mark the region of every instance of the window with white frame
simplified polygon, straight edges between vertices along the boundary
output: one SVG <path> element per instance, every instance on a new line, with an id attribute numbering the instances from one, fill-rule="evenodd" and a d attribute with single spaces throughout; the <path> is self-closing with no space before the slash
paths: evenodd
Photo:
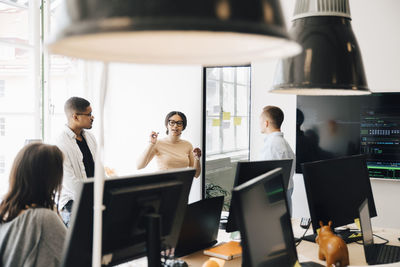
<path id="1" fill-rule="evenodd" d="M 5 96 L 5 82 L 4 80 L 0 80 L 0 98 Z"/>
<path id="2" fill-rule="evenodd" d="M 0 155 L 0 174 L 4 174 L 5 172 L 5 157 L 2 155 Z"/>
<path id="3" fill-rule="evenodd" d="M 249 158 L 250 100 L 250 66 L 240 66 L 238 67 L 209 67 L 204 69 L 205 77 L 205 88 L 204 92 L 205 96 L 205 158 L 205 193 L 206 197 L 210 197 L 220 195 L 225 195 L 225 204 L 224 209 L 227 209 L 230 202 L 230 194 L 233 184 L 236 162 L 239 160 L 244 160 Z"/>
<path id="4" fill-rule="evenodd" d="M 0 136 L 5 136 L 5 118 L 0 117 Z"/>
<path id="5" fill-rule="evenodd" d="M 230 152 L 247 151 L 248 149 L 249 128 L 250 78 L 250 67 L 215 67 L 206 69 L 206 152 L 207 156 L 230 153 Z"/>
<path id="6" fill-rule="evenodd" d="M 76 95 L 92 99 L 86 92 L 93 89 L 93 77 L 89 77 L 88 73 L 93 76 L 94 71 L 87 66 L 94 63 L 58 56 L 48 56 L 41 45 L 41 36 L 46 42 L 50 35 L 49 25 L 57 25 L 52 19 L 61 2 L 57 0 L 46 1 L 26 0 L 0 0 L 0 119 L 0 142 L 3 170 L 0 174 L 0 201 L 8 186 L 8 176 L 13 161 L 17 153 L 24 145 L 26 140 L 37 139 L 42 139 L 46 142 L 50 142 L 56 131 L 62 128 L 65 121 L 63 106 L 66 99 L 71 96 Z M 44 31 L 41 31 L 41 21 L 45 21 L 43 25 Z M 40 77 L 45 77 L 41 81 Z"/>
<path id="7" fill-rule="evenodd" d="M 34 139 L 41 138 L 40 134 L 41 124 L 40 108 L 41 94 L 39 76 L 40 78 L 40 12 L 39 1 L 29 0 L 21 1 L 1 0 L 0 5 L 0 117 L 0 145 L 1 149 L 0 164 L 0 200 L 8 187 L 8 175 L 11 166 L 16 154 L 23 146 L 26 139 Z"/>

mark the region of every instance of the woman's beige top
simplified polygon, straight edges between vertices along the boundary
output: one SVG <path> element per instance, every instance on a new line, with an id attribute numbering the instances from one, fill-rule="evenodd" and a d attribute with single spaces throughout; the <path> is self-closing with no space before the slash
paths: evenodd
<path id="1" fill-rule="evenodd" d="M 159 170 L 163 170 L 179 168 L 192 167 L 194 160 L 192 151 L 193 147 L 191 143 L 185 140 L 180 139 L 176 142 L 172 142 L 169 138 L 164 138 L 157 141 L 157 143 L 153 145 L 148 156 L 148 163 L 155 155 L 158 168 Z"/>

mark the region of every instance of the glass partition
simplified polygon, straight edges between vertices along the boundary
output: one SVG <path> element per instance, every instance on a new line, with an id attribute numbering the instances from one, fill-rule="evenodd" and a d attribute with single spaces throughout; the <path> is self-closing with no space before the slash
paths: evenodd
<path id="1" fill-rule="evenodd" d="M 204 84 L 205 136 L 205 151 L 204 155 L 205 159 L 204 169 L 205 185 L 205 198 L 222 195 L 225 196 L 224 210 L 228 210 L 231 197 L 231 191 L 233 186 L 237 160 L 249 160 L 249 140 L 250 118 L 250 66 L 239 66 L 235 67 L 208 67 L 204 68 Z"/>

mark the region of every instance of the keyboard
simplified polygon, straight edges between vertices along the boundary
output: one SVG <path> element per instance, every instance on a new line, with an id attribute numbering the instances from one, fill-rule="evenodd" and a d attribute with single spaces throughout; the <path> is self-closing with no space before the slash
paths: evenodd
<path id="1" fill-rule="evenodd" d="M 374 254 L 377 255 L 376 262 L 377 264 L 381 264 L 399 262 L 400 260 L 400 247 L 398 246 L 384 245 L 374 245 L 373 250 L 374 248 Z"/>
<path id="2" fill-rule="evenodd" d="M 312 262 L 302 262 L 300 263 L 301 267 L 325 267 L 325 266 L 318 263 Z"/>

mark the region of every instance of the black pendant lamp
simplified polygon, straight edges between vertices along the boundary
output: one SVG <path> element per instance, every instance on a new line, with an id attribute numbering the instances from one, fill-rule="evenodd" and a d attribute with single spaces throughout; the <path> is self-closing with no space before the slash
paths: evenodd
<path id="1" fill-rule="evenodd" d="M 274 84 L 271 92 L 304 95 L 357 95 L 370 94 L 365 76 L 361 53 L 351 26 L 351 20 L 348 0 L 297 0 L 295 8 L 292 27 L 289 33 L 303 48 L 302 53 L 294 57 L 286 58 L 280 61 L 276 70 Z"/>
<path id="2" fill-rule="evenodd" d="M 49 46 L 50 52 L 84 59 L 106 61 L 145 63 L 224 65 L 249 63 L 253 61 L 268 58 L 298 55 L 302 47 L 288 37 L 283 18 L 279 1 L 275 0 L 98 0 L 66 0 L 65 11 L 66 17 L 62 20 L 67 21 L 66 26 Z"/>

